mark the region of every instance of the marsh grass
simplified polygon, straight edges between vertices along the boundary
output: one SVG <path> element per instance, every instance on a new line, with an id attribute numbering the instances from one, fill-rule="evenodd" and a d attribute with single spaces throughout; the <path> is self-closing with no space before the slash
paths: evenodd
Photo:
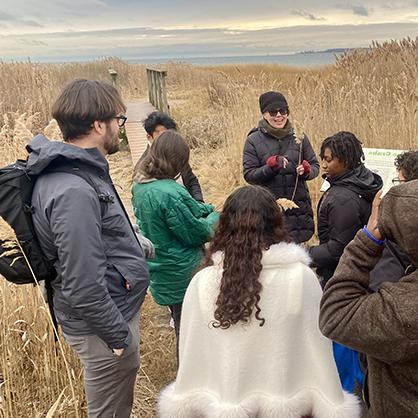
<path id="1" fill-rule="evenodd" d="M 259 118 L 258 95 L 267 90 L 280 90 L 288 97 L 292 120 L 299 130 L 306 132 L 315 150 L 325 137 L 340 130 L 351 130 L 368 146 L 405 149 L 417 147 L 418 131 L 418 45 L 416 40 L 406 40 L 373 45 L 372 49 L 344 56 L 335 65 L 313 70 L 266 65 L 249 65 L 214 67 L 195 67 L 185 64 L 168 63 L 168 92 L 173 116 L 177 120 L 180 130 L 192 146 L 192 164 L 204 189 L 206 199 L 220 209 L 227 195 L 244 181 L 242 177 L 242 148 L 248 132 L 256 126 Z M 0 280 L 0 417 L 14 418 L 50 416 L 85 417 L 85 406 L 79 361 L 63 342 L 61 350 L 55 341 L 47 310 L 37 287 L 12 285 Z M 127 64 L 115 58 L 90 63 L 53 65 L 26 63 L 0 64 L 1 77 L 0 82 L 0 166 L 5 165 L 26 154 L 24 146 L 35 133 L 44 132 L 51 138 L 60 140 L 60 134 L 55 122 L 50 120 L 49 106 L 64 82 L 76 77 L 108 79 L 108 67 L 115 68 L 120 75 L 119 87 L 126 100 L 146 96 L 144 66 Z M 160 389 L 175 377 L 175 355 L 173 332 L 168 326 L 169 316 L 166 310 L 158 306 L 147 296 L 141 316 L 141 370 L 138 378 L 133 417 L 155 417 L 155 400 Z M 131 216 L 130 187 L 132 172 L 130 156 L 125 152 L 110 157 L 112 176 Z M 314 206 L 318 202 L 320 178 L 309 183 Z M 0 234 L 11 233 L 0 224 Z"/>

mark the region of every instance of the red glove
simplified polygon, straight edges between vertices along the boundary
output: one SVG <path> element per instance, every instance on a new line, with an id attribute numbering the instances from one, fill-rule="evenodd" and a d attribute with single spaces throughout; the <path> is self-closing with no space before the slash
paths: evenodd
<path id="1" fill-rule="evenodd" d="M 304 169 L 304 174 L 309 175 L 311 171 L 311 166 L 309 162 L 305 160 L 303 160 L 302 163 L 302 165 Z"/>
<path id="2" fill-rule="evenodd" d="M 265 163 L 275 171 L 278 171 L 284 167 L 285 167 L 286 163 L 286 158 L 278 155 L 272 155 L 274 156 L 270 156 Z"/>

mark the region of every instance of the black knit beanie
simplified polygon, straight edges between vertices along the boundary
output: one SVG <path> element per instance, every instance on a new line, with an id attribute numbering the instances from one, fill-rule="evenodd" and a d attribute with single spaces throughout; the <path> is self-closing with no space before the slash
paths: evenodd
<path id="1" fill-rule="evenodd" d="M 276 110 L 282 108 L 288 108 L 288 104 L 284 95 L 278 92 L 269 91 L 260 95 L 259 99 L 260 109 L 262 113 L 269 111 Z"/>

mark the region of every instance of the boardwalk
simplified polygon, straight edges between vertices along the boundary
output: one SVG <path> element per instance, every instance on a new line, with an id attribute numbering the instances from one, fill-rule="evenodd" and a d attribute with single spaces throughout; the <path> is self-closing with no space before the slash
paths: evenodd
<path id="1" fill-rule="evenodd" d="M 133 167 L 146 148 L 147 142 L 146 133 L 142 126 L 142 121 L 146 118 L 148 114 L 156 110 L 146 99 L 135 102 L 132 102 L 127 104 L 126 116 L 128 117 L 126 124 L 126 132 L 131 152 Z"/>

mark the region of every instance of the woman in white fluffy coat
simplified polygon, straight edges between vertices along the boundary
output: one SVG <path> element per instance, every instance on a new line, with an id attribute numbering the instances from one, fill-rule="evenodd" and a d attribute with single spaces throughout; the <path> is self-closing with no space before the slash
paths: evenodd
<path id="1" fill-rule="evenodd" d="M 319 305 L 322 294 L 321 288 L 315 275 L 309 267 L 309 256 L 301 247 L 289 242 L 282 214 L 270 192 L 259 186 L 245 186 L 232 193 L 225 203 L 215 235 L 209 249 L 204 268 L 194 276 L 188 288 L 183 305 L 180 340 L 180 364 L 176 381 L 161 391 L 157 414 L 161 418 L 300 418 L 307 415 L 316 418 L 360 418 L 360 408 L 356 397 L 342 391 L 333 356 L 331 341 L 321 335 L 318 327 Z"/>

